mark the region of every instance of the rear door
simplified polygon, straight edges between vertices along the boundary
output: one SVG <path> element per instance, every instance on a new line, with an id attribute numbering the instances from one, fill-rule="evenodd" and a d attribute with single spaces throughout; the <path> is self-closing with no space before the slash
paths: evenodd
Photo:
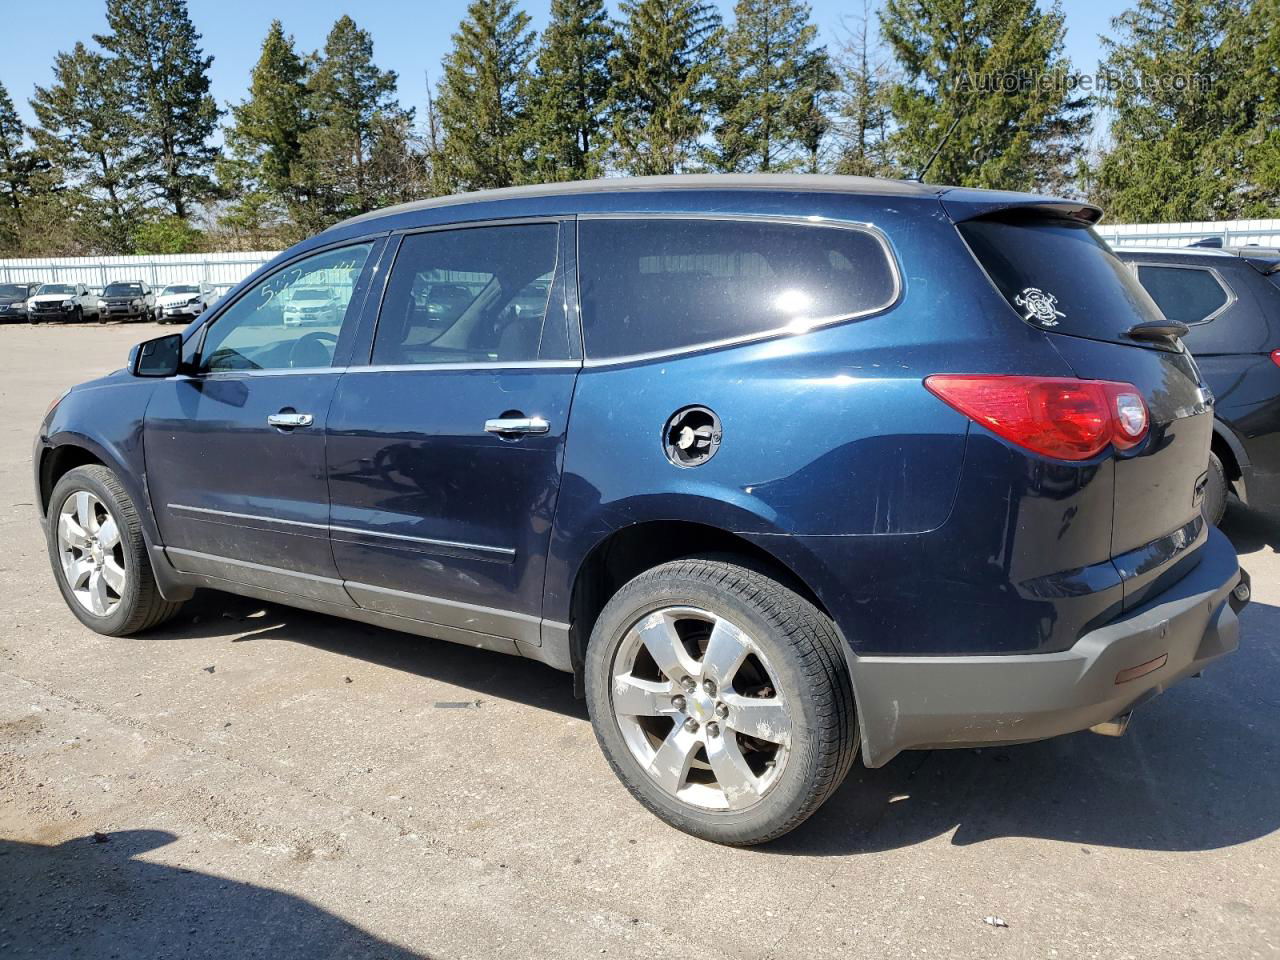
<path id="1" fill-rule="evenodd" d="M 337 578 L 329 542 L 324 428 L 335 388 L 354 339 L 356 317 L 379 240 L 324 251 L 290 262 L 244 292 L 206 326 L 194 372 L 158 383 L 147 410 L 143 439 L 148 488 L 167 552 L 177 569 L 318 600 L 351 605 Z M 302 284 L 331 288 L 346 308 L 331 325 L 302 328 L 284 326 L 279 305 L 292 289 Z"/>
<path id="2" fill-rule="evenodd" d="M 350 595 L 363 607 L 455 629 L 453 638 L 491 646 L 518 640 L 537 645 L 546 554 L 558 494 L 569 409 L 580 361 L 568 329 L 577 294 L 564 279 L 573 276 L 572 222 L 551 220 L 430 230 L 404 236 L 389 276 L 367 367 L 352 366 L 339 383 L 328 426 L 328 466 L 334 558 Z"/>
<path id="3" fill-rule="evenodd" d="M 1112 557 L 1125 581 L 1125 605 L 1132 606 L 1190 569 L 1189 559 L 1206 534 L 1200 514 L 1213 422 L 1211 399 L 1193 359 L 1179 342 L 1138 340 L 1127 333 L 1135 324 L 1164 319 L 1129 267 L 1119 260 L 1086 222 L 1015 209 L 959 223 L 958 229 L 991 279 L 1023 321 L 1044 331 L 1079 378 L 1131 382 L 1144 395 L 1151 417 L 1149 438 L 1132 450 L 1115 454 Z"/>

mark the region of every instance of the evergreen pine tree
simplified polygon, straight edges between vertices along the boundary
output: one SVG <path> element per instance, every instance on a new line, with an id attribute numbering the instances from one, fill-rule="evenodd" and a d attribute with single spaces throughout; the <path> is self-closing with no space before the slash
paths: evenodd
<path id="1" fill-rule="evenodd" d="M 444 75 L 435 104 L 443 134 L 441 159 L 446 177 L 454 189 L 471 190 L 501 187 L 521 182 L 529 176 L 526 153 L 529 143 L 526 73 L 536 39 L 529 29 L 530 16 L 517 8 L 515 0 L 472 0 L 444 62 Z"/>
<path id="2" fill-rule="evenodd" d="M 928 177 L 934 182 L 1008 189 L 1055 191 L 1067 187 L 1071 163 L 1088 128 L 1087 99 L 1065 83 L 1071 65 L 1063 53 L 1064 19 L 1057 0 L 1045 12 L 1032 0 L 887 0 L 880 14 L 881 31 L 903 75 L 888 91 L 895 129 L 889 141 L 895 160 L 909 174 L 920 171 L 941 143 Z"/>
<path id="3" fill-rule="evenodd" d="M 1239 216 L 1267 218 L 1280 216 L 1280 68 L 1280 0 L 1254 0 L 1235 32 L 1229 34 L 1229 41 L 1239 44 L 1238 49 L 1250 52 L 1245 74 L 1239 108 L 1244 130 L 1241 149 L 1244 187 L 1239 207 Z"/>
<path id="4" fill-rule="evenodd" d="M 134 125 L 126 109 L 126 94 L 119 64 L 77 43 L 72 52 L 56 54 L 53 84 L 36 88 L 31 104 L 39 125 L 31 131 L 37 147 L 56 169 L 68 196 L 62 210 L 68 216 L 74 215 L 89 247 L 99 253 L 129 253 L 133 228 L 144 203 L 142 174 L 147 159 L 136 139 Z"/>
<path id="5" fill-rule="evenodd" d="M 715 144 L 708 154 L 712 167 L 725 172 L 816 169 L 822 137 L 827 129 L 825 100 L 837 83 L 825 48 L 817 43 L 817 27 L 810 22 L 810 7 L 800 0 L 737 0 L 734 22 L 725 34 L 723 52 L 714 71 L 716 120 L 713 129 Z"/>
<path id="6" fill-rule="evenodd" d="M 210 142 L 220 113 L 210 92 L 209 68 L 214 58 L 204 56 L 199 44 L 200 38 L 189 17 L 186 0 L 107 0 L 106 15 L 110 33 L 94 37 L 113 57 L 123 80 L 126 106 L 132 121 L 132 136 L 148 160 L 143 175 L 172 214 L 184 220 L 191 215 L 193 206 L 213 195 L 212 170 L 218 151 Z"/>
<path id="7" fill-rule="evenodd" d="M 286 230 L 283 240 L 291 239 L 287 229 L 292 212 L 308 199 L 294 177 L 301 154 L 302 138 L 311 125 L 306 106 L 308 69 L 294 47 L 293 38 L 286 35 L 279 20 L 273 21 L 262 45 L 262 52 L 252 72 L 248 99 L 231 107 L 232 123 L 225 132 L 226 151 L 217 166 L 224 192 L 235 200 L 222 219 L 227 225 L 254 233 L 265 227 Z"/>
<path id="8" fill-rule="evenodd" d="M 308 108 L 311 120 L 309 129 L 301 135 L 299 160 L 292 178 L 299 188 L 306 190 L 311 201 L 297 212 L 306 231 L 317 230 L 345 217 L 373 210 L 379 205 L 380 186 L 370 170 L 370 161 L 379 135 L 387 130 L 386 123 L 397 124 L 409 117 L 395 99 L 397 77 L 394 71 L 382 70 L 373 61 L 373 38 L 345 14 L 336 22 L 327 37 L 324 50 L 308 82 Z"/>
<path id="9" fill-rule="evenodd" d="M 26 129 L 4 85 L 0 82 L 0 249 L 15 250 L 23 233 L 24 215 L 32 197 L 38 188 L 38 181 L 46 166 L 37 152 L 27 145 Z"/>
<path id="10" fill-rule="evenodd" d="M 712 97 L 712 69 L 716 61 L 722 32 L 718 13 L 711 4 L 697 0 L 625 0 L 619 5 L 624 19 L 619 27 L 616 53 L 610 61 L 614 87 L 612 101 L 612 132 L 616 164 L 632 175 L 669 174 L 688 171 L 694 165 L 699 139 L 706 129 L 705 117 Z"/>
<path id="11" fill-rule="evenodd" d="M 606 109 L 611 82 L 608 60 L 614 41 L 603 0 L 552 0 L 549 26 L 543 34 L 536 60 L 537 70 L 529 85 L 533 175 L 539 181 L 587 179 L 602 173 L 603 136 L 606 130 Z"/>

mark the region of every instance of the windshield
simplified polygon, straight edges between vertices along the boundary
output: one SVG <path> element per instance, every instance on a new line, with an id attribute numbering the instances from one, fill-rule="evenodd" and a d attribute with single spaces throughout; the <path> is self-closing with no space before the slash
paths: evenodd
<path id="1" fill-rule="evenodd" d="M 10 284 L 5 285 L 0 285 L 0 299 L 22 299 L 26 297 L 29 289 L 24 285 Z"/>
<path id="2" fill-rule="evenodd" d="M 107 286 L 104 291 L 104 296 L 112 296 L 116 297 L 127 296 L 140 296 L 142 293 L 142 288 L 140 284 L 130 283 L 114 283 Z"/>
<path id="3" fill-rule="evenodd" d="M 163 288 L 161 295 L 164 296 L 170 295 L 193 294 L 198 293 L 198 288 L 193 285 L 174 285 Z"/>
<path id="4" fill-rule="evenodd" d="M 37 295 L 70 295 L 74 293 L 74 286 L 63 284 L 44 284 L 37 291 Z"/>

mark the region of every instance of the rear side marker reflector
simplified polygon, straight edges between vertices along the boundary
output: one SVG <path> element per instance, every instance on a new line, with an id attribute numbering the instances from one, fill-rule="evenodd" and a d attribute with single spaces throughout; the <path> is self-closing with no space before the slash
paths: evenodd
<path id="1" fill-rule="evenodd" d="M 1071 461 L 1089 460 L 1111 446 L 1120 451 L 1133 447 L 1143 440 L 1149 429 L 1149 410 L 1139 390 L 1131 384 L 1107 381 L 996 375 L 945 375 L 928 376 L 923 384 L 945 403 L 1011 442 L 1044 456 Z"/>
<path id="2" fill-rule="evenodd" d="M 1147 675 L 1163 667 L 1167 661 L 1169 654 L 1165 653 L 1156 658 L 1139 665 L 1128 668 L 1117 673 L 1115 680 L 1115 684 L 1119 685 Z"/>

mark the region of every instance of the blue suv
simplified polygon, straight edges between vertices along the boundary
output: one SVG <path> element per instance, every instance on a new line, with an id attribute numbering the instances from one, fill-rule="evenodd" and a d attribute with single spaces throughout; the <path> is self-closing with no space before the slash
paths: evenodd
<path id="1" fill-rule="evenodd" d="M 35 477 L 55 578 L 72 612 L 100 634 L 127 635 L 162 623 L 203 586 L 534 659 L 572 674 L 609 763 L 638 801 L 679 829 L 730 845 L 764 842 L 797 826 L 837 788 L 857 756 L 874 768 L 906 749 L 1028 741 L 1096 726 L 1121 729 L 1130 709 L 1235 648 L 1248 582 L 1228 541 L 1200 516 L 1213 423 L 1212 399 L 1172 325 L 1092 230 L 1097 208 L 1043 197 L 841 177 L 665 177 L 521 188 L 412 203 L 346 221 L 280 255 L 186 329 L 135 347 L 126 369 L 73 389 L 50 409 L 35 441 Z M 324 289 L 338 307 L 305 326 L 284 321 L 298 289 Z"/>

